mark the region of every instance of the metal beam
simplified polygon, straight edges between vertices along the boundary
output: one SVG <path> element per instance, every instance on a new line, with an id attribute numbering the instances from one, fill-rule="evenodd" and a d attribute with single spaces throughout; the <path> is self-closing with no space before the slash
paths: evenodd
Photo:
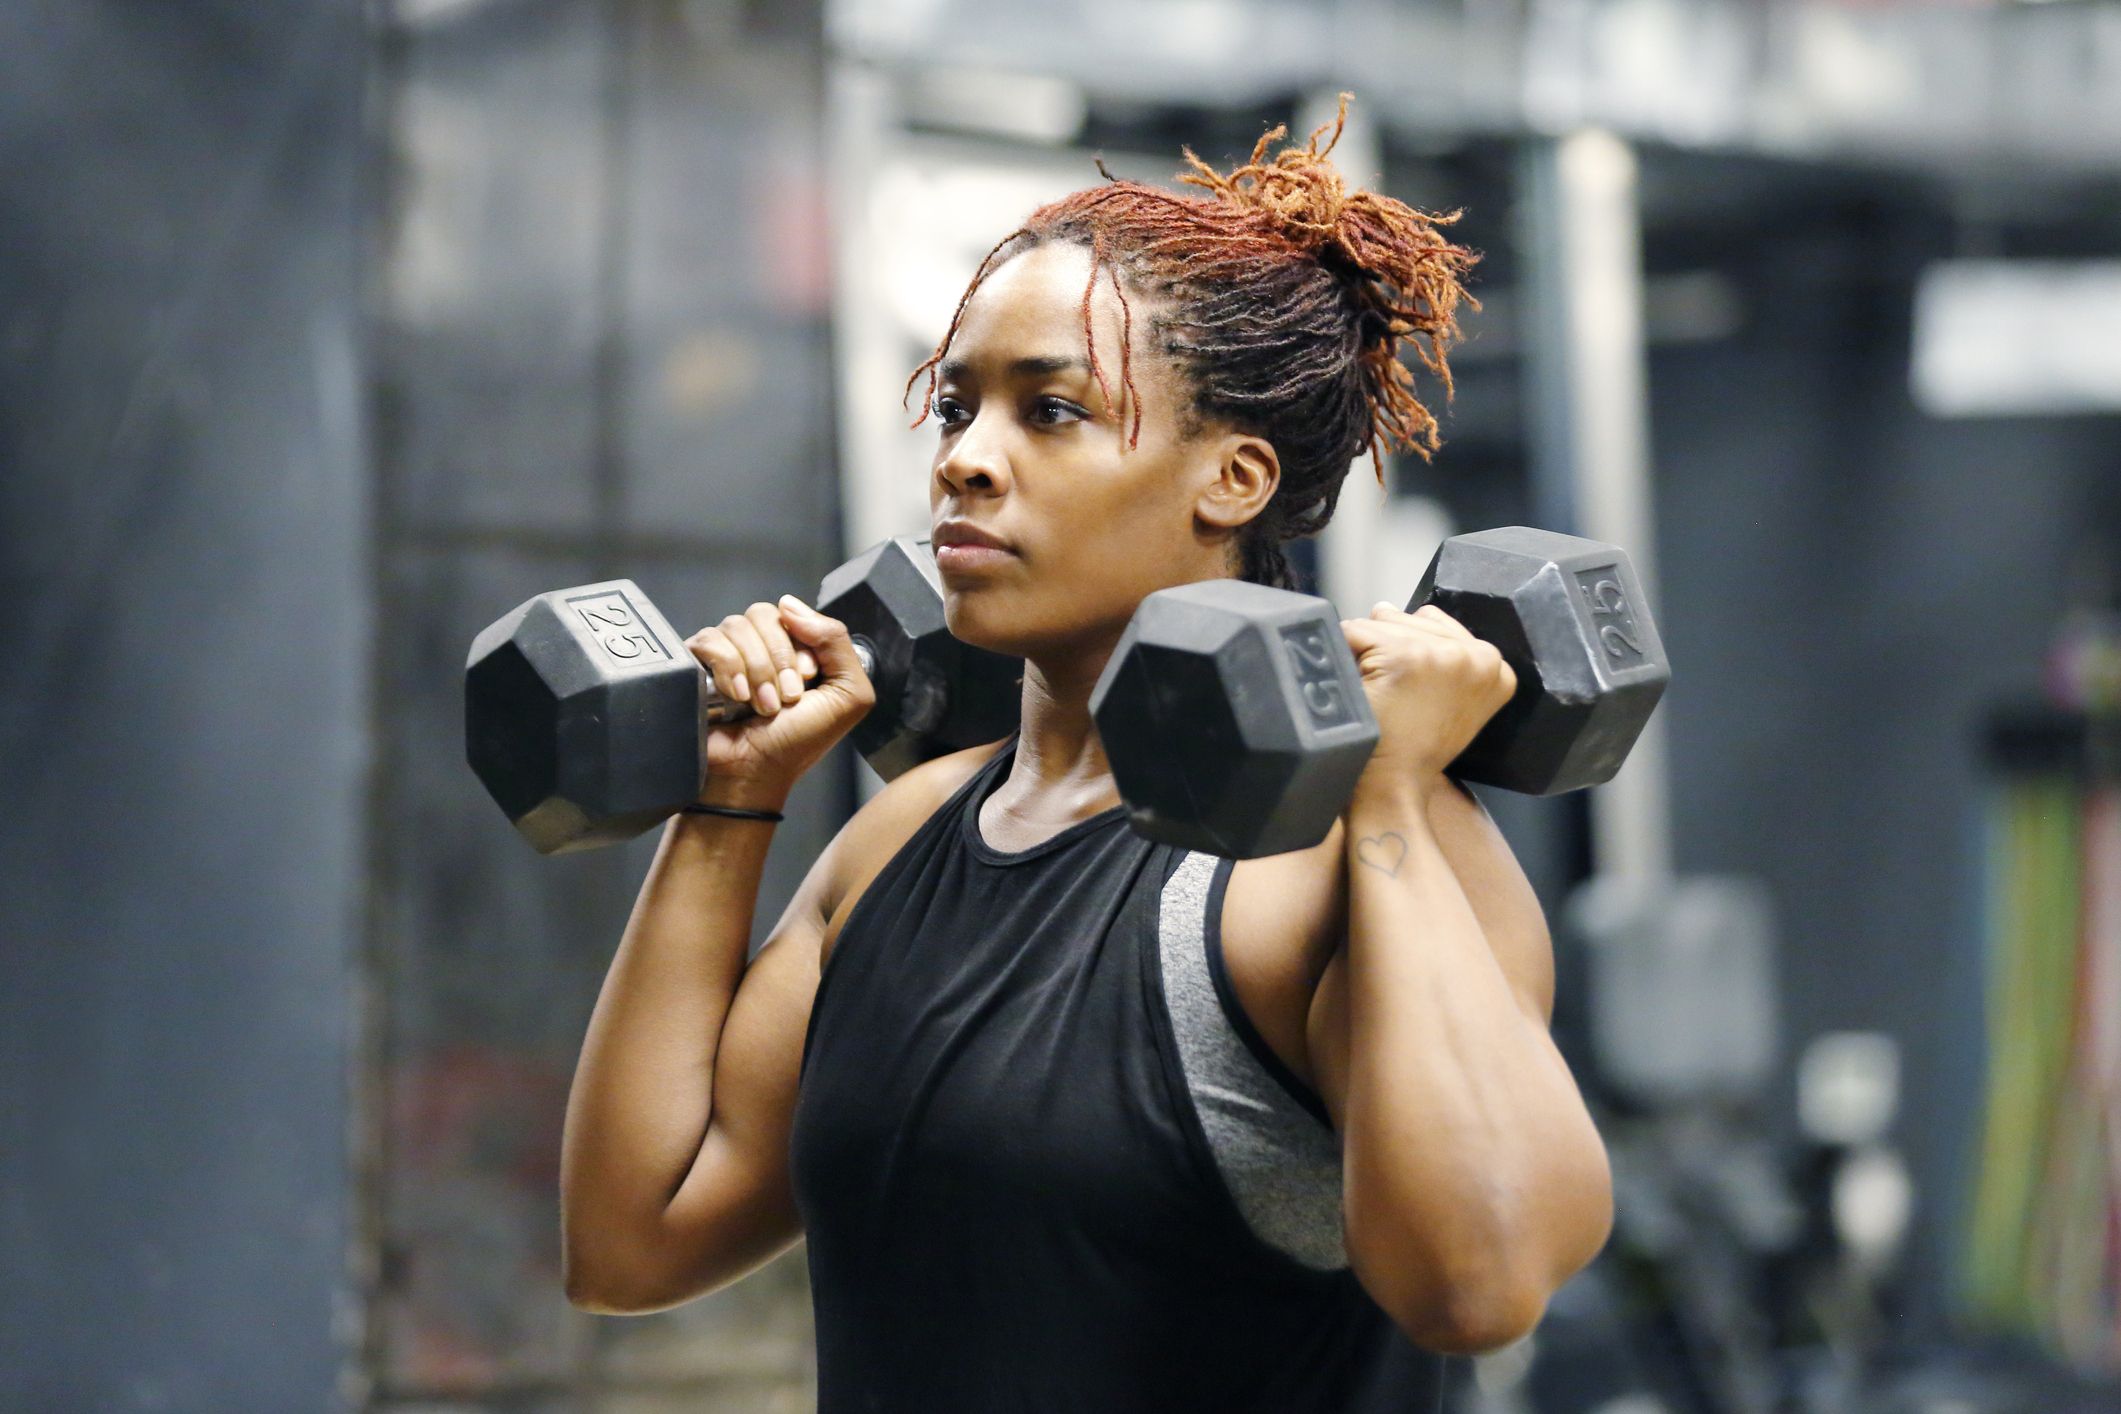
<path id="1" fill-rule="evenodd" d="M 1525 304 L 1534 499 L 1539 520 L 1546 526 L 1620 545 L 1633 560 L 1653 606 L 1657 604 L 1655 540 L 1651 499 L 1637 166 L 1630 146 L 1609 132 L 1588 130 L 1528 144 L 1523 157 Z M 1598 873 L 1643 880 L 1668 878 L 1673 866 L 1663 717 L 1654 715 L 1617 778 L 1592 793 L 1593 851 Z"/>

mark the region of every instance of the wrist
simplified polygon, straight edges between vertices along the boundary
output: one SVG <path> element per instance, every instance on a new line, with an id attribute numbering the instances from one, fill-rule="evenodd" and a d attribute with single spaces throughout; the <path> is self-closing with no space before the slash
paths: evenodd
<path id="1" fill-rule="evenodd" d="M 1410 811 L 1424 812 L 1429 802 L 1437 793 L 1455 788 L 1439 767 L 1415 767 L 1393 762 L 1381 762 L 1373 760 L 1358 780 L 1346 812 L 1349 816 L 1380 811 L 1403 813 Z"/>
<path id="2" fill-rule="evenodd" d="M 711 776 L 696 799 L 698 804 L 753 811 L 783 812 L 790 790 L 790 785 Z M 712 816 L 695 816 L 691 818 L 716 818 Z"/>

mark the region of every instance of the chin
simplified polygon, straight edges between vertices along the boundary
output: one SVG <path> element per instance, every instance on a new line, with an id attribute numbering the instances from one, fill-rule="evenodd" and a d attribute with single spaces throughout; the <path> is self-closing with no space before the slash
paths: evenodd
<path id="1" fill-rule="evenodd" d="M 993 602 L 995 595 L 951 590 L 945 594 L 945 618 L 948 629 L 954 638 L 971 646 L 1012 656 L 1024 656 L 1005 611 Z"/>
<path id="2" fill-rule="evenodd" d="M 948 590 L 945 596 L 945 622 L 953 637 L 971 646 L 1011 657 L 1032 658 L 1052 642 L 1053 634 L 1041 631 L 1042 623 L 1023 597 L 984 587 L 974 590 Z"/>
<path id="3" fill-rule="evenodd" d="M 1058 603 L 999 602 L 1000 596 L 961 602 L 954 595 L 946 604 L 946 624 L 954 637 L 968 645 L 1013 658 L 1053 664 L 1112 647 L 1124 629 L 1132 608 L 1111 617 L 1096 613 L 1076 595 Z"/>

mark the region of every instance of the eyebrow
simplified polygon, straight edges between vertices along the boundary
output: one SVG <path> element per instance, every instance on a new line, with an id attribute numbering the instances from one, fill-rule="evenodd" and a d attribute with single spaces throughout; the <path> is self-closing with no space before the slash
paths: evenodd
<path id="1" fill-rule="evenodd" d="M 1007 374 L 1012 377 L 1044 377 L 1066 372 L 1089 372 L 1089 365 L 1086 359 L 1071 354 L 1021 357 L 1008 365 Z M 970 360 L 952 359 L 941 365 L 939 372 L 943 381 L 954 381 L 962 378 L 971 371 Z"/>

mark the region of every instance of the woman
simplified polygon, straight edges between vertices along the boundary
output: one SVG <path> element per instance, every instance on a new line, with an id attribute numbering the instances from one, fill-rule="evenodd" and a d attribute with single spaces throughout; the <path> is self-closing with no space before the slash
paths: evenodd
<path id="1" fill-rule="evenodd" d="M 1406 344 L 1440 377 L 1469 253 L 1444 240 L 1437 219 L 1339 182 L 1318 139 L 1267 157 L 1276 129 L 1228 176 L 1187 155 L 1200 198 L 1112 180 L 1043 209 L 987 256 L 925 372 L 939 436 L 929 491 L 951 630 L 964 641 L 1025 658 L 1022 725 L 1011 740 L 939 758 L 900 776 L 864 807 L 820 857 L 755 960 L 745 954 L 760 867 L 787 792 L 873 701 L 844 629 L 791 596 L 733 615 L 689 641 L 723 692 L 757 707 L 751 722 L 717 729 L 702 803 L 669 824 L 591 1021 L 568 1110 L 563 1175 L 567 1290 L 577 1305 L 610 1313 L 664 1308 L 733 1281 L 808 1234 L 823 1410 L 1435 1409 L 1442 1353 L 1486 1350 L 1520 1337 L 1608 1232 L 1611 1188 L 1603 1148 L 1546 1027 L 1553 981 L 1548 931 L 1524 876 L 1479 804 L 1441 773 L 1515 686 L 1499 655 L 1432 607 L 1343 621 L 1382 735 L 1345 815 L 1317 848 L 1235 864 L 1144 841 L 1128 832 L 1087 706 L 1092 686 L 1138 602 L 1156 589 L 1223 575 L 1285 584 L 1281 541 L 1323 526 L 1354 456 L 1387 445 L 1433 448 L 1437 431 L 1397 356 Z"/>

